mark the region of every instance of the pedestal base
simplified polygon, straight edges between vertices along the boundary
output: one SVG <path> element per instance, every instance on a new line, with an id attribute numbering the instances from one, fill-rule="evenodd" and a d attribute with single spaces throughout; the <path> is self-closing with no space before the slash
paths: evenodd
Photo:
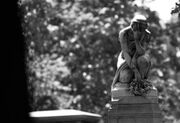
<path id="1" fill-rule="evenodd" d="M 157 92 L 158 91 L 154 88 L 148 95 L 144 97 L 140 96 L 135 96 L 128 93 L 125 88 L 127 87 L 122 86 L 124 87 L 112 90 L 111 107 L 108 112 L 108 123 L 162 123 L 162 118 L 158 103 Z"/>

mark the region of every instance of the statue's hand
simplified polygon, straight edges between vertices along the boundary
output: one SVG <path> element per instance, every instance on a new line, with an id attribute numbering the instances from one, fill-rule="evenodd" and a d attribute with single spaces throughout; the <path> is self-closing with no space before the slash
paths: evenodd
<path id="1" fill-rule="evenodd" d="M 131 60 L 130 65 L 131 69 L 135 69 L 136 67 L 136 62 L 135 55 Z"/>
<path id="2" fill-rule="evenodd" d="M 135 31 L 133 32 L 134 36 L 134 38 L 137 42 L 138 41 L 141 39 L 141 35 L 142 35 L 140 31 Z"/>
<path id="3" fill-rule="evenodd" d="M 141 76 L 138 70 L 136 68 L 134 71 L 135 77 L 135 81 L 140 81 L 141 80 Z"/>

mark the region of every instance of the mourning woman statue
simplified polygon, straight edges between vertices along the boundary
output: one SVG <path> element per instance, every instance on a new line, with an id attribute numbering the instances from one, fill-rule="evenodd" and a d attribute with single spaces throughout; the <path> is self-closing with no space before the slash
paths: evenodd
<path id="1" fill-rule="evenodd" d="M 149 56 L 146 51 L 146 48 L 147 44 L 150 40 L 150 33 L 147 29 L 148 26 L 146 18 L 142 15 L 136 15 L 132 20 L 129 26 L 123 29 L 119 32 L 119 39 L 121 46 L 121 51 L 118 57 L 117 68 L 117 69 L 112 85 L 112 90 L 116 85 L 118 83 L 128 83 L 132 81 L 141 82 L 147 79 L 148 74 L 151 64 Z"/>

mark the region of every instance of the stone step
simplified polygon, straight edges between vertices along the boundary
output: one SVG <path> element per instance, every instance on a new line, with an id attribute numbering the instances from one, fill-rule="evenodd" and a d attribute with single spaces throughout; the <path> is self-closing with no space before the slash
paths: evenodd
<path id="1" fill-rule="evenodd" d="M 113 119 L 108 119 L 108 123 L 162 123 L 162 122 L 161 118 L 151 117 L 147 118 L 149 117 L 143 117 L 139 118 L 135 117 L 130 117 L 126 118 L 119 118 L 115 119 L 117 118 Z"/>
<path id="2" fill-rule="evenodd" d="M 131 113 L 160 113 L 159 107 L 158 104 L 129 104 L 131 105 L 125 104 L 119 104 L 115 105 L 112 105 L 110 110 L 109 111 L 109 112 L 114 113 L 122 114 Z"/>
<path id="3" fill-rule="evenodd" d="M 162 116 L 161 112 L 157 103 L 146 103 L 144 104 L 141 103 L 137 104 L 114 104 L 110 107 L 112 108 L 108 110 L 108 123 L 162 123 Z"/>
<path id="4" fill-rule="evenodd" d="M 140 96 L 120 96 L 116 98 L 114 97 L 115 98 L 111 98 L 111 104 L 118 104 L 116 103 L 121 104 L 135 104 L 144 103 L 142 104 L 147 103 L 158 103 L 158 97 L 156 96 L 148 96 L 144 97 Z"/>

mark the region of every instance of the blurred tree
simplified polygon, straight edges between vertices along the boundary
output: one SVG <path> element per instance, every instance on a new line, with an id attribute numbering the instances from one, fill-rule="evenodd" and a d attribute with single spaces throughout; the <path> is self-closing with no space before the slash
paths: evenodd
<path id="1" fill-rule="evenodd" d="M 179 77 L 180 69 L 180 54 L 179 56 L 180 50 L 179 48 L 180 44 L 180 32 L 179 34 L 180 28 L 179 21 L 176 23 L 170 23 L 166 25 L 166 29 L 164 29 L 160 31 L 159 36 L 155 38 L 156 43 L 155 47 L 152 47 L 151 51 L 153 58 L 152 56 L 153 62 L 153 67 L 151 72 L 151 76 L 152 80 L 157 88 L 159 92 L 159 98 L 160 106 L 162 110 L 166 120 L 170 118 L 171 119 L 180 119 L 180 103 L 179 105 L 180 99 L 180 81 Z"/>
<path id="2" fill-rule="evenodd" d="M 43 0 L 21 0 L 22 25 L 27 46 L 27 73 L 29 76 L 29 83 L 30 103 L 33 110 L 44 110 L 64 108 L 73 108 L 102 114 L 102 115 L 106 113 L 104 107 L 109 105 L 110 97 L 110 88 L 116 69 L 117 56 L 121 49 L 118 40 L 118 34 L 121 29 L 129 25 L 131 18 L 137 13 L 143 13 L 148 19 L 150 27 L 149 29 L 152 33 L 152 39 L 148 47 L 152 57 L 153 66 L 150 74 L 153 84 L 159 89 L 159 99 L 161 108 L 166 119 L 170 116 L 174 116 L 177 120 L 179 118 L 180 106 L 178 103 L 180 99 L 179 95 L 180 91 L 180 81 L 178 75 L 180 75 L 179 60 L 180 44 L 179 23 L 171 23 L 167 24 L 164 30 L 159 23 L 159 19 L 155 11 L 151 11 L 148 7 L 139 7 L 133 3 L 134 0 L 125 1 L 127 0 Z"/>
<path id="3" fill-rule="evenodd" d="M 174 8 L 171 12 L 171 14 L 173 14 L 177 13 L 180 19 L 180 0 L 177 2 L 176 3 Z"/>

